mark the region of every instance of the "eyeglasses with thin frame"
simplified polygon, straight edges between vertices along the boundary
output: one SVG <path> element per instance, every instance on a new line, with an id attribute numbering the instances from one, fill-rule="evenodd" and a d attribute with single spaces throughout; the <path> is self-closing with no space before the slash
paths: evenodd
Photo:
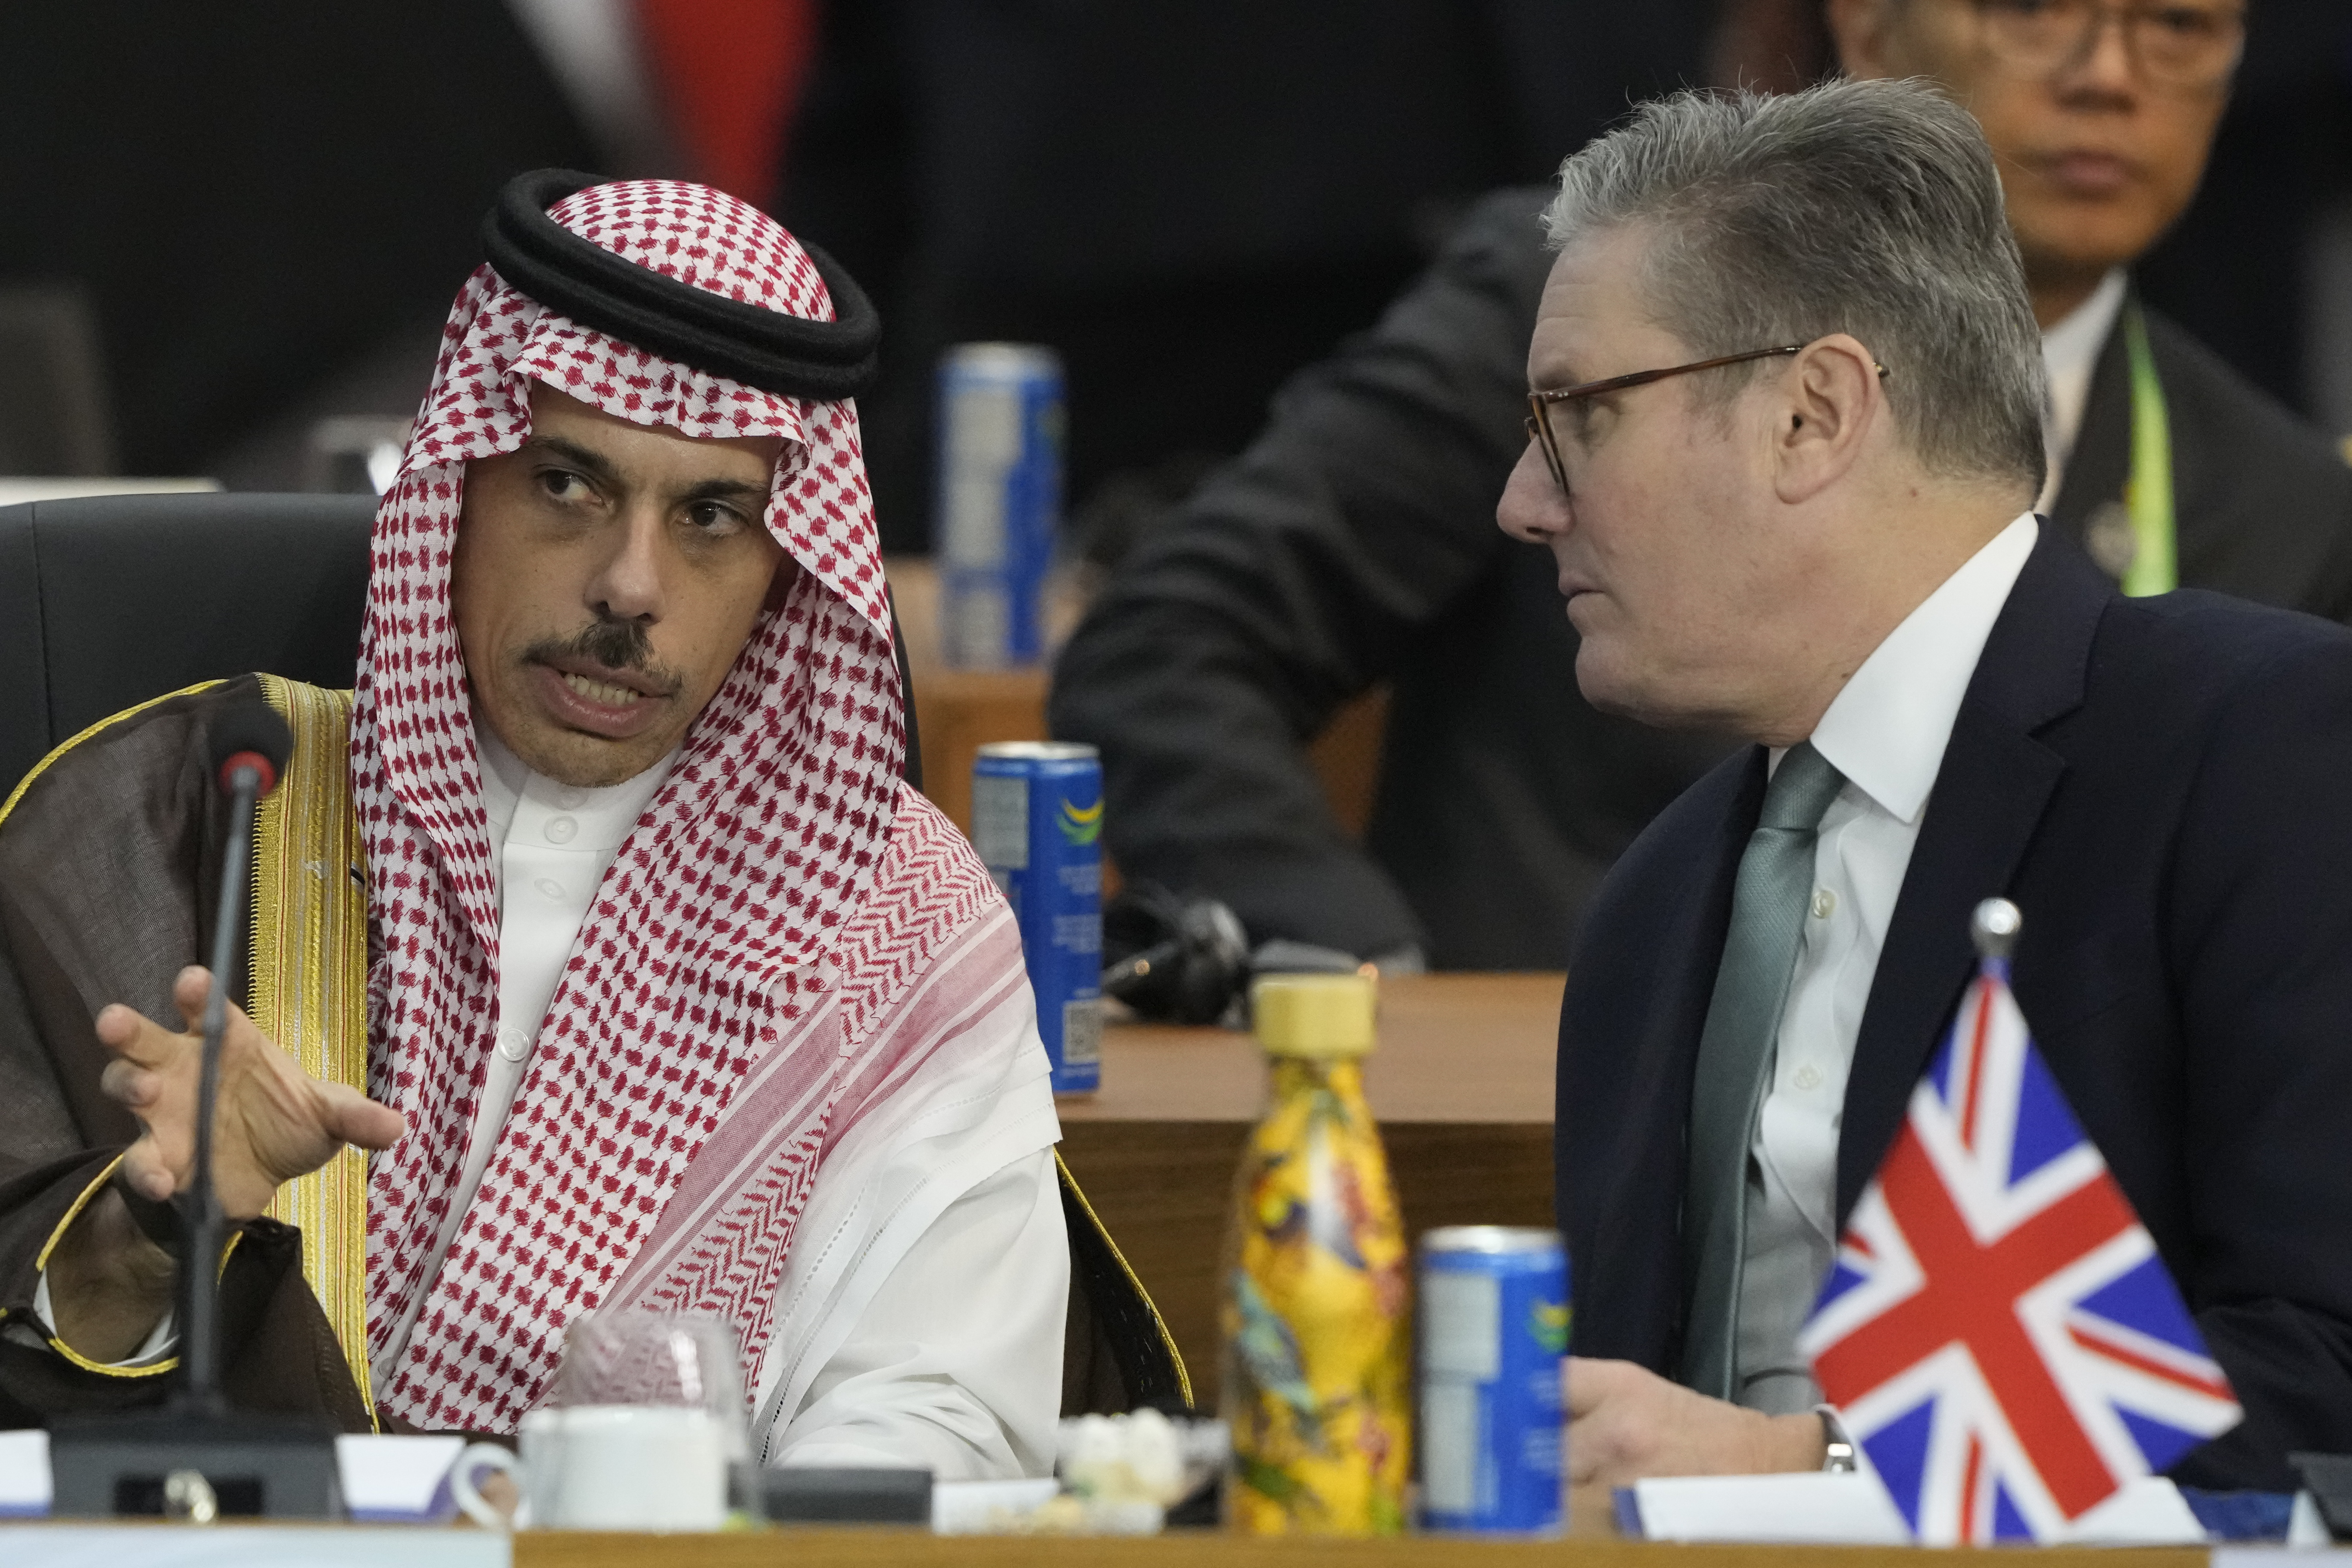
<path id="1" fill-rule="evenodd" d="M 2022 74 L 2046 77 L 2091 56 L 2108 20 L 2115 20 L 2136 69 L 2153 86 L 2205 91 L 2221 85 L 2234 70 L 2242 55 L 2245 35 L 2245 7 L 2230 0 L 1958 0 L 1977 17 L 1982 47 L 1999 62 Z"/>
<path id="2" fill-rule="evenodd" d="M 1575 401 L 1641 385 L 1687 374 L 1775 356 L 1800 353 L 1806 344 L 1791 344 L 1719 356 L 1681 365 L 1614 376 L 1556 390 L 1529 392 L 1528 399 L 1531 412 L 1524 423 L 1529 438 L 1541 448 L 1553 479 L 1564 495 L 1570 493 L 1570 486 L 1549 417 L 1549 405 Z M 1874 364 L 1882 380 L 1888 374 L 1885 366 Z"/>

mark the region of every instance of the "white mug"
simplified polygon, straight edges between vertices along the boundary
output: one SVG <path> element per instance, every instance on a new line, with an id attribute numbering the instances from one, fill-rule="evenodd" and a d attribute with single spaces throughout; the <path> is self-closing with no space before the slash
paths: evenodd
<path id="1" fill-rule="evenodd" d="M 453 1495 L 467 1516 L 495 1529 L 509 1523 L 479 1493 L 475 1473 L 485 1466 L 515 1474 L 523 1498 L 512 1525 L 519 1528 L 664 1531 L 709 1531 L 722 1528 L 727 1517 L 728 1447 L 723 1426 L 710 1411 L 687 1406 L 607 1405 L 546 1408 L 530 1412 L 520 1423 L 520 1458 L 496 1445 L 476 1444 L 461 1454 L 450 1478 Z"/>

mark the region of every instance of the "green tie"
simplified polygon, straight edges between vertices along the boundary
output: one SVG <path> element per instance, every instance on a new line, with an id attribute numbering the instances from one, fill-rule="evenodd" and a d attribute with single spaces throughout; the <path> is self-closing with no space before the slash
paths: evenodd
<path id="1" fill-rule="evenodd" d="M 1686 1274 L 1692 1284 L 1681 1381 L 1701 1394 L 1733 1398 L 1738 1303 L 1743 1261 L 1747 1176 L 1754 1130 L 1811 893 L 1818 825 L 1844 781 L 1836 770 L 1806 742 L 1787 751 L 1769 781 L 1759 818 L 1738 868 L 1730 923 L 1702 1034 L 1693 1089 L 1682 1237 Z"/>

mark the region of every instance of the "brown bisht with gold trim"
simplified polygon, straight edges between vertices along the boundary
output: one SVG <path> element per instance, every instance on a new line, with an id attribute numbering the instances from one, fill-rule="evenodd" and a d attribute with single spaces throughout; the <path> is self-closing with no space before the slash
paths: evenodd
<path id="1" fill-rule="evenodd" d="M 124 1408 L 159 1402 L 177 1357 L 126 1367 L 98 1366 L 53 1338 L 33 1311 L 37 1276 L 62 1228 L 102 1189 L 139 1128 L 97 1085 L 107 1057 L 90 1032 L 95 1013 L 114 1000 L 169 1021 L 173 976 L 210 947 L 226 816 L 205 764 L 213 718 L 257 688 L 289 721 L 295 743 L 284 782 L 264 804 L 257 828 L 252 937 L 230 984 L 260 1028 L 317 1077 L 366 1088 L 366 872 L 347 779 L 349 694 L 250 675 L 179 690 L 105 721 L 62 745 L 16 789 L 0 813 L 0 1426 L 37 1426 L 57 1412 Z M 320 1170 L 287 1185 L 268 1212 L 235 1237 L 221 1281 L 227 1393 L 239 1407 L 322 1413 L 352 1431 L 373 1425 L 366 1349 L 366 1157 L 349 1148 Z M 1063 1404 L 1067 1413 L 1189 1399 L 1189 1382 L 1157 1312 L 1065 1169 L 1060 1174 L 1072 1241 L 1073 1284 Z"/>
<path id="2" fill-rule="evenodd" d="M 215 717 L 258 688 L 289 720 L 296 742 L 286 781 L 266 806 L 257 830 L 254 942 L 230 982 L 268 1035 L 299 1053 L 310 1072 L 365 1087 L 366 893 L 346 786 L 347 696 L 251 675 L 177 691 L 109 720 L 60 747 L 17 786 L 0 813 L 0 1426 L 37 1425 L 56 1411 L 126 1408 L 159 1401 L 176 1357 L 130 1367 L 100 1367 L 53 1339 L 33 1310 L 37 1274 L 63 1225 L 102 1188 L 139 1127 L 98 1085 L 108 1058 L 91 1032 L 96 1012 L 119 1000 L 160 1021 L 177 1017 L 169 992 L 175 974 L 209 949 L 227 820 L 205 762 Z M 271 1215 L 241 1227 L 224 1266 L 221 1292 L 226 1393 L 241 1407 L 320 1413 L 355 1431 L 373 1425 L 364 1362 L 345 1358 L 343 1345 L 364 1349 L 364 1155 L 352 1150 L 281 1192 Z"/>

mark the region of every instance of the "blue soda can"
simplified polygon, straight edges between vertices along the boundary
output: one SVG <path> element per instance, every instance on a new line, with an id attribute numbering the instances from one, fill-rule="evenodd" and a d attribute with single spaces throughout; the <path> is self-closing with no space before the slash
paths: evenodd
<path id="1" fill-rule="evenodd" d="M 1423 1235 L 1420 1279 L 1422 1495 L 1424 1528 L 1439 1531 L 1508 1533 L 1556 1531 L 1560 1526 L 1565 1445 L 1560 1380 L 1570 1326 L 1567 1258 L 1559 1231 L 1484 1226 L 1439 1228 Z"/>
<path id="2" fill-rule="evenodd" d="M 1102 935 L 1101 909 L 1103 788 L 1098 753 L 1093 745 L 1021 742 L 982 744 L 974 763 L 971 812 L 973 846 L 1016 915 L 1055 1094 L 1092 1093 L 1100 1079 Z"/>
<path id="3" fill-rule="evenodd" d="M 1060 510 L 1065 425 L 1063 373 L 1057 354 L 1038 345 L 982 342 L 949 349 L 939 365 L 938 489 L 934 548 L 940 573 L 942 656 L 957 668 L 1001 668 L 1037 662 L 1044 653 L 1043 589 L 1053 558 Z"/>

